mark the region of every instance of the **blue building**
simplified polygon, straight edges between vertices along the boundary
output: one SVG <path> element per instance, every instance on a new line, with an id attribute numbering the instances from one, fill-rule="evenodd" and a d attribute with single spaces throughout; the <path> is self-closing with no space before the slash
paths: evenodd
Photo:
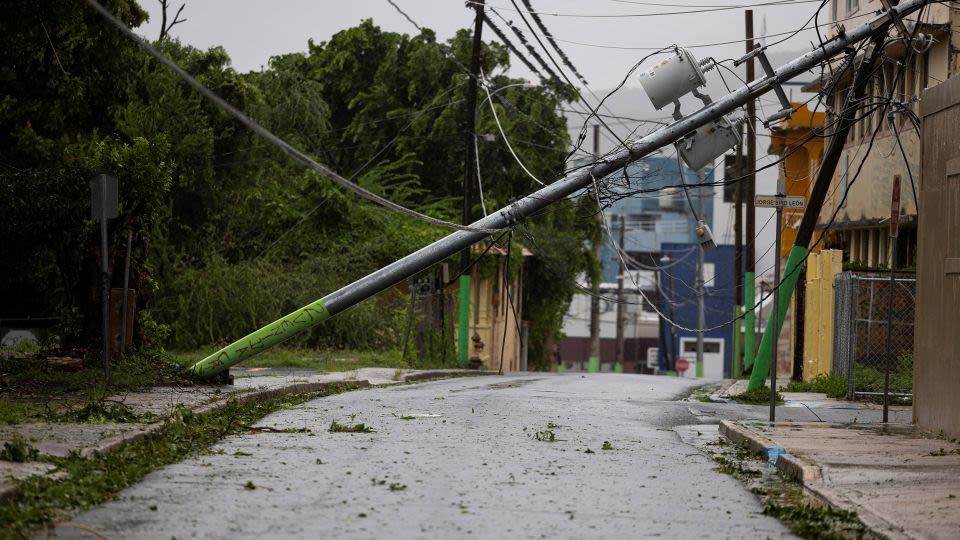
<path id="1" fill-rule="evenodd" d="M 619 238 L 620 216 L 625 218 L 625 234 L 624 249 L 633 259 L 641 261 L 646 265 L 656 261 L 664 243 L 694 243 L 697 239 L 695 231 L 697 224 L 681 186 L 678 160 L 674 157 L 653 156 L 642 159 L 628 166 L 627 175 L 629 183 L 614 176 L 610 178 L 610 191 L 622 193 L 635 193 L 613 203 L 606 211 L 609 229 L 615 242 Z M 714 212 L 714 186 L 688 188 L 689 195 L 699 217 L 712 229 Z M 620 262 L 616 252 L 609 242 L 605 242 L 601 250 L 601 257 L 603 281 L 609 283 L 616 282 Z M 683 165 L 683 181 L 689 186 L 714 182 L 714 168 L 705 168 L 702 172 L 703 178 Z"/>
<path id="2" fill-rule="evenodd" d="M 676 328 L 662 322 L 659 341 L 658 362 L 660 371 L 675 370 L 677 357 L 688 361 L 690 368 L 682 375 L 712 378 L 730 378 L 733 345 L 731 327 L 727 325 L 715 328 L 728 322 L 733 318 L 735 289 L 733 272 L 734 266 L 734 246 L 721 245 L 704 252 L 704 280 L 705 328 L 714 328 L 704 333 L 704 365 L 696 365 L 696 352 L 697 332 Z M 697 243 L 666 243 L 661 246 L 663 270 L 659 271 L 660 309 L 679 326 L 693 329 L 697 327 L 698 319 L 696 285 Z"/>

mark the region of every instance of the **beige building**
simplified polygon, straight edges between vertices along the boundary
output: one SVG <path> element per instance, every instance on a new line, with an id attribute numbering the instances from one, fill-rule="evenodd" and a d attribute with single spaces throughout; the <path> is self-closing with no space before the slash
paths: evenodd
<path id="1" fill-rule="evenodd" d="M 908 34 L 922 33 L 929 39 L 908 46 L 901 40 L 889 40 L 883 51 L 886 60 L 869 85 L 860 121 L 852 128 L 818 223 L 822 229 L 836 215 L 825 239 L 825 246 L 844 250 L 844 262 L 866 268 L 890 267 L 889 218 L 894 176 L 901 177 L 901 231 L 898 240 L 898 267 L 913 267 L 916 263 L 916 222 L 920 177 L 920 149 L 919 134 L 911 117 L 919 112 L 919 97 L 923 90 L 945 80 L 957 72 L 960 52 L 960 24 L 960 10 L 945 4 L 931 4 L 919 14 L 919 28 L 916 15 L 904 20 Z M 878 0 L 831 0 L 831 20 L 849 29 L 863 23 L 883 7 Z M 851 81 L 849 76 L 829 86 L 827 127 L 833 123 L 842 107 Z M 834 78 L 826 71 L 821 81 L 811 86 L 809 90 L 819 90 Z M 897 104 L 891 117 L 882 106 L 888 95 Z M 899 35 L 895 27 L 891 27 L 891 35 Z M 837 34 L 835 25 L 828 35 Z"/>

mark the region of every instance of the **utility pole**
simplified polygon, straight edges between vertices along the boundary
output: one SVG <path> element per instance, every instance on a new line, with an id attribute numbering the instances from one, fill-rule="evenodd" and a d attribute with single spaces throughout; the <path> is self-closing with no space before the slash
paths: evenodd
<path id="1" fill-rule="evenodd" d="M 598 239 L 592 247 L 594 259 L 600 268 L 597 276 L 591 276 L 591 300 L 590 323 L 590 335 L 588 365 L 588 372 L 595 373 L 600 371 L 600 297 L 600 283 L 602 279 L 602 263 L 600 259 L 600 250 L 602 239 Z M 595 160 L 599 160 L 600 154 L 600 125 L 596 123 L 593 127 L 593 152 Z M 602 231 L 602 226 L 603 214 L 602 209 L 598 207 L 597 216 Z"/>
<path id="2" fill-rule="evenodd" d="M 621 215 L 619 221 L 619 248 L 621 252 L 619 259 L 619 264 L 617 298 L 618 299 L 616 319 L 616 340 L 615 363 L 613 367 L 613 371 L 619 373 L 623 373 L 624 359 L 624 343 L 625 339 L 624 332 L 626 310 L 624 292 L 624 282 L 625 274 L 627 270 L 624 262 L 625 246 L 625 217 Z"/>
<path id="3" fill-rule="evenodd" d="M 744 354 L 744 370 L 752 368 L 756 350 L 755 345 L 754 316 L 755 294 L 755 209 L 754 205 L 756 157 L 756 109 L 755 100 L 749 100 L 746 105 L 747 110 L 746 129 L 747 144 L 745 189 L 741 191 L 746 204 L 745 233 L 745 246 L 744 253 L 745 259 L 744 286 L 744 307 L 747 311 L 745 319 Z M 746 52 L 750 53 L 754 50 L 753 31 L 753 10 L 745 10 Z M 746 77 L 748 85 L 754 81 L 755 75 L 753 57 L 746 62 Z"/>
<path id="4" fill-rule="evenodd" d="M 628 144 L 590 167 L 575 170 L 540 189 L 472 223 L 470 229 L 458 230 L 412 253 L 285 315 L 214 352 L 189 368 L 189 372 L 198 377 L 208 377 L 226 372 L 229 368 L 337 315 L 378 293 L 387 289 L 501 230 L 507 229 L 553 204 L 590 188 L 594 179 L 620 172 L 626 166 L 739 108 L 769 91 L 774 84 L 792 79 L 864 40 L 876 36 L 873 49 L 885 36 L 888 23 L 893 16 L 909 16 L 929 4 L 932 0 L 901 0 L 893 12 L 883 10 L 864 24 L 848 30 L 780 67 L 753 85 L 741 87 L 715 101 L 711 106 L 702 108 Z M 802 263 L 834 171 L 841 152 L 832 153 L 832 147 L 838 144 L 840 151 L 849 126 L 842 137 L 831 139 L 831 150 L 826 153 L 785 270 L 784 293 L 790 288 L 793 269 Z M 91 3 L 97 11 L 198 91 L 208 90 L 202 84 L 157 52 L 97 3 Z M 343 179 L 291 146 L 285 149 L 297 160 L 339 182 Z M 218 105 L 251 129 L 264 130 L 261 126 L 227 104 L 211 98 Z M 761 375 L 760 384 L 766 379 L 766 370 L 757 365 L 750 378 Z M 847 110 L 839 123 L 848 118 L 853 122 L 853 115 Z M 348 189 L 363 194 L 355 185 L 345 184 Z M 262 135 L 273 142 L 276 137 L 267 132 Z M 868 69 L 854 71 L 855 80 L 860 72 L 870 73 Z M 770 331 L 765 334 L 771 338 L 776 332 Z"/>
<path id="5" fill-rule="evenodd" d="M 704 328 L 706 327 L 705 318 L 704 279 L 704 247 L 702 243 L 698 243 L 697 250 L 697 263 L 696 288 L 698 317 L 697 336 L 697 356 L 696 373 L 698 376 L 703 373 L 705 369 L 704 363 Z M 698 183 L 699 216 L 704 216 L 703 190 L 704 176 L 702 170 L 697 171 Z"/>
<path id="6" fill-rule="evenodd" d="M 774 307 L 773 312 L 774 328 L 779 328 L 781 317 L 779 306 L 779 302 L 782 292 L 779 286 L 781 274 L 780 269 L 780 255 L 781 247 L 783 206 L 776 206 L 776 223 L 774 252 L 775 256 L 774 265 L 774 284 L 773 299 Z M 774 423 L 775 419 L 777 390 L 777 361 L 778 347 L 774 341 L 772 352 L 772 357 L 770 373 L 770 394 L 769 421 Z M 779 177 L 776 196 L 783 197 L 785 190 L 785 169 L 784 174 Z"/>
<path id="7" fill-rule="evenodd" d="M 472 187 L 475 180 L 474 175 L 477 160 L 475 140 L 476 134 L 476 112 L 478 84 L 480 73 L 480 56 L 482 45 L 482 32 L 484 16 L 484 0 L 478 0 L 473 3 L 475 10 L 475 20 L 470 67 L 471 75 L 467 82 L 463 128 L 466 154 L 462 189 L 463 193 L 462 222 L 465 226 L 472 223 Z M 470 330 L 469 332 L 471 275 L 468 271 L 470 264 L 470 245 L 460 251 L 460 274 L 459 281 L 457 358 L 460 366 L 466 366 L 469 356 Z"/>
<path id="8" fill-rule="evenodd" d="M 882 58 L 882 46 L 890 21 L 881 19 L 872 26 L 868 36 L 872 39 L 864 57 L 867 62 L 857 66 L 854 55 L 848 55 L 846 62 L 852 63 L 853 80 L 847 92 L 846 106 L 837 114 L 837 125 L 824 152 L 823 157 L 792 247 L 787 258 L 783 283 L 778 283 L 781 304 L 774 307 L 782 313 L 786 313 L 790 299 L 799 276 L 799 269 L 805 261 L 818 220 L 849 131 L 857 121 L 856 112 L 876 69 Z M 783 322 L 781 315 L 768 320 L 758 352 L 756 365 L 751 375 L 747 390 L 755 390 L 763 385 L 780 328 L 778 322 Z"/>
<path id="9" fill-rule="evenodd" d="M 733 330 L 733 336 L 734 352 L 731 377 L 738 378 L 742 373 L 742 354 L 743 346 L 742 342 L 743 288 L 743 233 L 742 229 L 743 197 L 744 191 L 742 186 L 743 168 L 743 146 L 742 142 L 736 146 L 735 173 L 737 183 L 734 188 L 735 200 L 734 220 L 735 236 L 734 274 L 735 282 L 734 302 L 735 308 Z"/>

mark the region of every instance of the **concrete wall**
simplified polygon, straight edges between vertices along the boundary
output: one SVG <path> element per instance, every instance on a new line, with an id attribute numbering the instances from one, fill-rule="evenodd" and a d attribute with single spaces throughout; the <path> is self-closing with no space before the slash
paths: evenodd
<path id="1" fill-rule="evenodd" d="M 954 437 L 960 436 L 960 141 L 960 75 L 924 92 L 921 107 L 923 138 L 921 197 L 922 212 L 918 225 L 917 301 L 915 329 L 914 392 L 914 420 L 920 428 Z"/>

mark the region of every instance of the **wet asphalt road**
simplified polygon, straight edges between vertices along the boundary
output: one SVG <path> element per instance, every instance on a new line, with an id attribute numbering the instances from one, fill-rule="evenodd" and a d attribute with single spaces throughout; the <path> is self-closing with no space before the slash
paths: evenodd
<path id="1" fill-rule="evenodd" d="M 260 432 L 225 438 L 214 452 L 160 469 L 120 494 L 120 499 L 76 517 L 72 522 L 85 525 L 111 538 L 511 538 L 778 538 L 791 536 L 777 520 L 762 515 L 758 501 L 739 481 L 715 471 L 712 460 L 680 439 L 675 427 L 717 421 L 690 413 L 690 403 L 672 401 L 697 386 L 692 380 L 634 375 L 529 374 L 514 376 L 466 378 L 351 392 L 321 399 L 265 417 L 258 425 L 279 429 L 308 428 L 312 433 Z M 333 420 L 346 424 L 364 422 L 374 433 L 329 433 L 328 428 Z M 59 538 L 90 538 L 82 529 L 58 529 Z"/>

